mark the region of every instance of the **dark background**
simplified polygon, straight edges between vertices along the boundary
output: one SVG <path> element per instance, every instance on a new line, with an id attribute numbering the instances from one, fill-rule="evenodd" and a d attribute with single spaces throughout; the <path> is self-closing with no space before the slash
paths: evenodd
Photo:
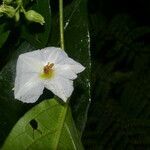
<path id="1" fill-rule="evenodd" d="M 150 68 L 149 70 L 150 62 L 150 1 L 142 0 L 135 1 L 133 0 L 89 0 L 88 4 L 89 22 L 91 37 L 92 70 L 92 88 L 91 92 L 92 96 L 92 102 L 89 110 L 86 128 L 82 139 L 86 149 L 93 150 L 150 150 Z"/>

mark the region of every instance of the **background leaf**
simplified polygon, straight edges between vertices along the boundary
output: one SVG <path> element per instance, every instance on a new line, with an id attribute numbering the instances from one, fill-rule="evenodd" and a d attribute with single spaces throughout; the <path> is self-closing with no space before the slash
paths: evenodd
<path id="1" fill-rule="evenodd" d="M 8 137 L 2 149 L 5 150 L 11 149 L 12 147 L 16 150 L 23 150 L 30 149 L 34 150 L 40 149 L 61 149 L 82 150 L 83 148 L 75 126 L 73 121 L 69 107 L 67 105 L 63 105 L 58 102 L 58 100 L 52 99 L 48 100 L 46 100 L 37 105 L 33 108 L 20 119 L 13 129 L 11 133 Z"/>
<path id="2" fill-rule="evenodd" d="M 42 48 L 47 44 L 50 32 L 51 26 L 51 12 L 50 7 L 49 0 L 43 0 L 45 1 L 37 0 L 33 3 L 32 7 L 27 8 L 30 9 L 28 10 L 32 9 L 36 11 L 41 14 L 44 18 L 45 19 L 45 23 L 42 27 L 40 24 L 35 23 L 31 23 L 27 22 L 22 25 L 22 31 L 21 36 L 26 40 L 32 44 L 35 48 Z"/>

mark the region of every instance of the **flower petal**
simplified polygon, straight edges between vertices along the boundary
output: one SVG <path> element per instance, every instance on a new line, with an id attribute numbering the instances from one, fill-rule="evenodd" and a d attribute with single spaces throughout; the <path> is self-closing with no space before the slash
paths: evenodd
<path id="1" fill-rule="evenodd" d="M 71 70 L 75 73 L 77 74 L 81 72 L 86 68 L 79 63 L 68 57 L 69 58 L 64 59 L 61 63 L 59 67 L 64 68 L 62 67 L 69 66 L 67 67 L 71 69 L 69 70 Z"/>
<path id="2" fill-rule="evenodd" d="M 41 50 L 35 50 L 35 51 L 24 53 L 19 56 L 23 56 L 21 55 L 28 57 L 29 57 L 33 59 L 35 59 L 39 61 L 43 60 L 42 59 Z"/>
<path id="3" fill-rule="evenodd" d="M 43 57 L 43 58 L 46 62 L 47 65 L 47 61 L 48 62 L 52 63 L 57 64 L 69 56 L 61 49 L 56 47 L 46 47 L 48 48 L 41 49 L 41 53 Z"/>
<path id="4" fill-rule="evenodd" d="M 56 75 L 63 77 L 67 79 L 71 79 L 72 80 L 77 78 L 77 75 L 72 71 L 70 66 L 68 65 L 56 65 L 55 70 Z"/>
<path id="5" fill-rule="evenodd" d="M 63 78 L 63 77 L 58 76 L 53 79 L 48 81 L 48 79 L 45 83 L 45 87 L 50 90 L 56 95 L 60 98 L 65 102 L 66 102 L 69 97 L 70 97 L 72 93 L 74 88 L 73 87 L 73 81 L 72 81 L 68 79 Z"/>
<path id="6" fill-rule="evenodd" d="M 73 80 L 78 77 L 75 75 L 81 72 L 86 68 L 81 65 L 81 64 L 68 57 L 68 56 L 64 51 L 59 48 L 53 47 L 48 47 L 43 49 L 34 51 L 32 52 L 25 53 L 19 56 L 17 63 L 17 66 L 14 92 L 15 96 L 15 98 L 27 103 L 32 103 L 36 101 L 40 96 L 43 92 L 44 87 L 45 87 L 50 90 L 64 101 L 68 101 L 67 100 L 71 95 L 73 91 Z M 43 68 L 50 63 L 54 63 L 52 67 L 53 72 L 54 70 L 54 75 L 52 78 L 48 79 L 43 79 L 39 77 L 43 72 Z"/>
<path id="7" fill-rule="evenodd" d="M 39 50 L 35 51 L 26 53 L 20 55 L 17 62 L 17 70 L 19 70 L 19 72 L 24 72 L 22 73 L 27 72 L 40 72 L 44 64 L 42 60 L 41 54 Z"/>
<path id="8" fill-rule="evenodd" d="M 85 68 L 84 66 L 70 58 L 66 59 L 65 61 L 69 66 L 70 64 L 71 69 L 77 74 L 83 71 Z"/>
<path id="9" fill-rule="evenodd" d="M 38 100 L 38 99 L 43 92 L 44 87 L 41 81 L 42 80 L 40 80 L 34 76 L 32 76 L 33 77 L 29 79 L 29 77 L 27 82 L 21 81 L 27 78 L 29 76 L 30 76 L 32 75 L 27 75 L 26 73 L 26 76 L 20 77 L 17 76 L 15 81 L 15 85 L 14 92 L 15 98 L 23 102 L 29 103 L 33 103 Z"/>

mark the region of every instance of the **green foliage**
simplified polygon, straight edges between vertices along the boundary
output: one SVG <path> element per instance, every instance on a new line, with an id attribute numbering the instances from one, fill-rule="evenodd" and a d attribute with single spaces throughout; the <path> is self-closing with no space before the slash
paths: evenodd
<path id="1" fill-rule="evenodd" d="M 0 134 L 1 136 L 0 141 L 0 145 L 2 145 L 4 141 L 17 121 L 19 121 L 17 125 L 13 128 L 12 133 L 9 137 L 14 136 L 14 130 L 18 129 L 18 125 L 21 121 L 25 119 L 29 123 L 30 121 L 24 117 L 20 120 L 19 120 L 24 114 L 31 108 L 40 102 L 44 99 L 52 98 L 52 94 L 45 90 L 43 95 L 40 98 L 37 103 L 33 104 L 24 104 L 19 101 L 14 99 L 13 90 L 14 85 L 15 73 L 16 62 L 19 55 L 23 53 L 48 46 L 59 46 L 59 34 L 58 13 L 54 11 L 54 18 L 51 19 L 50 13 L 49 0 L 40 1 L 42 0 L 39 0 L 32 2 L 32 5 L 28 5 L 28 0 L 24 8 L 31 8 L 35 10 L 44 16 L 46 22 L 44 26 L 38 26 L 38 24 L 29 24 L 23 20 L 18 24 L 11 25 L 10 28 L 12 31 L 10 37 L 7 42 L 9 44 L 2 47 L 3 53 L 7 47 L 10 54 L 5 51 L 4 56 L 8 55 L 5 63 L 1 65 L 0 78 L 0 88 L 1 92 L 0 97 Z M 66 122 L 68 122 L 68 126 L 72 135 L 69 135 L 75 143 L 78 149 L 82 149 L 80 141 L 82 133 L 83 132 L 87 117 L 87 113 L 90 101 L 90 50 L 90 45 L 88 25 L 86 4 L 88 3 L 86 1 L 79 0 L 75 0 L 64 7 L 65 23 L 65 42 L 66 52 L 77 61 L 78 61 L 87 68 L 83 74 L 79 75 L 79 79 L 75 81 L 75 90 L 70 100 L 69 104 L 72 110 L 73 120 L 72 119 L 69 112 L 66 116 L 66 118 L 71 118 Z M 60 138 L 63 139 L 68 138 L 65 142 L 69 142 L 70 139 L 66 136 L 67 137 L 63 137 L 69 132 L 64 129 Z M 54 126 L 58 126 L 60 124 L 56 121 Z M 31 127 L 28 132 L 32 135 Z M 14 22 L 8 22 L 8 25 L 11 24 Z M 77 126 L 77 131 L 75 126 L 75 125 Z M 44 137 L 48 139 L 50 135 L 48 137 Z M 59 104 L 60 108 L 62 106 Z M 16 134 L 20 133 L 18 131 Z M 60 145 L 63 143 L 61 141 Z M 35 118 L 31 117 L 30 119 Z M 37 108 L 35 107 L 33 110 Z"/>
<path id="2" fill-rule="evenodd" d="M 90 19 L 91 31 L 92 39 L 91 43 L 92 51 L 92 103 L 89 112 L 87 125 L 84 134 L 83 139 L 86 149 L 93 150 L 142 150 L 140 149 L 148 150 L 150 147 L 150 121 L 149 116 L 150 104 L 149 100 L 150 96 L 149 92 L 150 90 L 150 73 L 149 69 L 150 59 L 149 45 L 150 27 L 146 26 L 141 26 L 137 25 L 133 18 L 123 14 L 114 16 L 109 22 L 106 17 L 101 14 L 91 14 Z M 99 24 L 95 24 L 99 21 Z"/>
<path id="3" fill-rule="evenodd" d="M 75 82 L 75 90 L 71 98 L 69 103 L 74 121 L 72 120 L 70 111 L 66 117 L 72 125 L 68 125 L 72 131 L 72 136 L 77 146 L 81 145 L 80 140 L 81 136 L 86 150 L 150 150 L 150 105 L 149 101 L 150 97 L 150 73 L 149 69 L 150 63 L 150 40 L 150 28 L 148 23 L 149 17 L 149 6 L 148 2 L 142 1 L 137 1 L 133 4 L 129 1 L 117 1 L 117 4 L 112 0 L 89 0 L 89 14 L 87 14 L 87 0 L 66 0 L 64 7 L 65 50 L 68 54 L 87 68 Z M 0 63 L 1 70 L 0 75 L 0 142 L 1 146 L 14 125 L 18 121 L 8 139 L 22 131 L 20 131 L 23 127 L 27 135 L 31 139 L 25 143 L 31 142 L 31 140 L 39 142 L 38 138 L 42 137 L 41 130 L 46 134 L 49 130 L 42 126 L 48 123 L 42 120 L 47 114 L 43 116 L 44 112 L 38 116 L 34 116 L 34 110 L 39 111 L 39 106 L 43 106 L 47 103 L 46 107 L 50 107 L 54 100 L 47 100 L 34 107 L 32 107 L 42 100 L 53 96 L 45 91 L 39 101 L 35 104 L 23 104 L 13 98 L 13 92 L 15 73 L 15 66 L 18 55 L 23 52 L 30 51 L 48 46 L 60 46 L 59 33 L 58 1 L 52 0 L 24 0 L 24 8 L 27 10 L 33 9 L 44 16 L 46 23 L 42 27 L 36 24 L 32 24 L 23 19 L 18 23 L 11 22 L 6 19 L 4 21 L 7 27 L 4 26 L 3 21 L 0 21 L 0 48 L 1 58 L 5 58 Z M 90 102 L 90 69 L 91 65 L 90 54 L 90 49 L 92 58 L 92 70 L 91 74 L 92 80 L 92 100 L 87 117 L 87 113 Z M 64 129 L 61 135 L 67 135 L 67 137 L 62 136 L 61 139 L 68 138 L 68 132 Z M 51 126 L 53 122 L 45 126 L 51 130 L 55 125 Z M 18 125 L 23 121 L 27 122 L 22 128 Z M 65 140 L 57 140 L 54 142 L 69 142 L 70 139 Z M 40 142 L 47 144 L 46 139 L 50 134 Z M 49 4 L 51 2 L 52 14 L 52 19 Z M 32 108 L 22 119 L 21 117 L 31 108 Z M 56 109 L 52 108 L 47 112 L 54 113 L 51 109 Z M 88 17 L 91 25 L 88 27 Z M 90 32 L 91 38 L 89 37 L 89 27 L 90 27 Z M 54 140 L 53 136 L 48 140 Z M 84 129 L 86 121 L 87 120 L 86 128 Z M 58 114 L 55 113 L 56 118 L 56 119 Z M 33 116 L 29 116 L 31 113 Z M 31 120 L 33 123 L 31 126 Z M 38 126 L 36 128 L 36 122 Z M 146 13 L 144 14 L 144 9 Z M 75 129 L 74 122 L 76 126 Z"/>
<path id="4" fill-rule="evenodd" d="M 71 115 L 70 109 L 67 104 L 61 105 L 60 104 L 57 99 L 49 99 L 51 100 L 46 100 L 42 102 L 33 108 L 20 119 L 18 123 L 16 124 L 11 133 L 8 137 L 3 147 L 1 148 L 4 150 L 8 150 L 12 148 L 16 150 L 24 150 L 29 149 L 33 150 L 50 149 L 56 150 L 54 149 L 66 149 L 77 150 L 75 149 L 81 150 L 83 149 L 75 126 Z"/>
<path id="5" fill-rule="evenodd" d="M 42 25 L 45 23 L 44 17 L 40 14 L 34 10 L 31 9 L 31 10 L 26 11 L 26 8 L 23 8 L 28 4 L 31 4 L 31 0 L 30 2 L 29 0 L 27 4 L 27 1 L 21 0 L 3 0 L 2 4 L 0 6 L 0 17 L 4 16 L 12 19 L 17 23 L 20 22 L 20 17 L 23 13 L 25 19 L 29 21 L 30 22 L 38 23 Z M 47 10 L 45 4 L 45 9 L 42 10 Z M 41 3 L 42 6 L 45 3 Z M 37 1 L 37 3 L 39 2 L 41 1 Z M 48 9 L 49 11 L 49 7 L 47 7 Z M 48 4 L 47 6 L 49 6 Z"/>

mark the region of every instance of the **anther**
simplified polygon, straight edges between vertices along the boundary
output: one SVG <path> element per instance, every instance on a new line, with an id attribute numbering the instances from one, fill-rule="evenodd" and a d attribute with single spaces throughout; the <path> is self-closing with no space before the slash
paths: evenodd
<path id="1" fill-rule="evenodd" d="M 49 63 L 45 66 L 44 66 L 43 70 L 45 74 L 49 74 L 52 70 L 52 67 L 55 65 L 52 63 L 47 62 Z"/>

